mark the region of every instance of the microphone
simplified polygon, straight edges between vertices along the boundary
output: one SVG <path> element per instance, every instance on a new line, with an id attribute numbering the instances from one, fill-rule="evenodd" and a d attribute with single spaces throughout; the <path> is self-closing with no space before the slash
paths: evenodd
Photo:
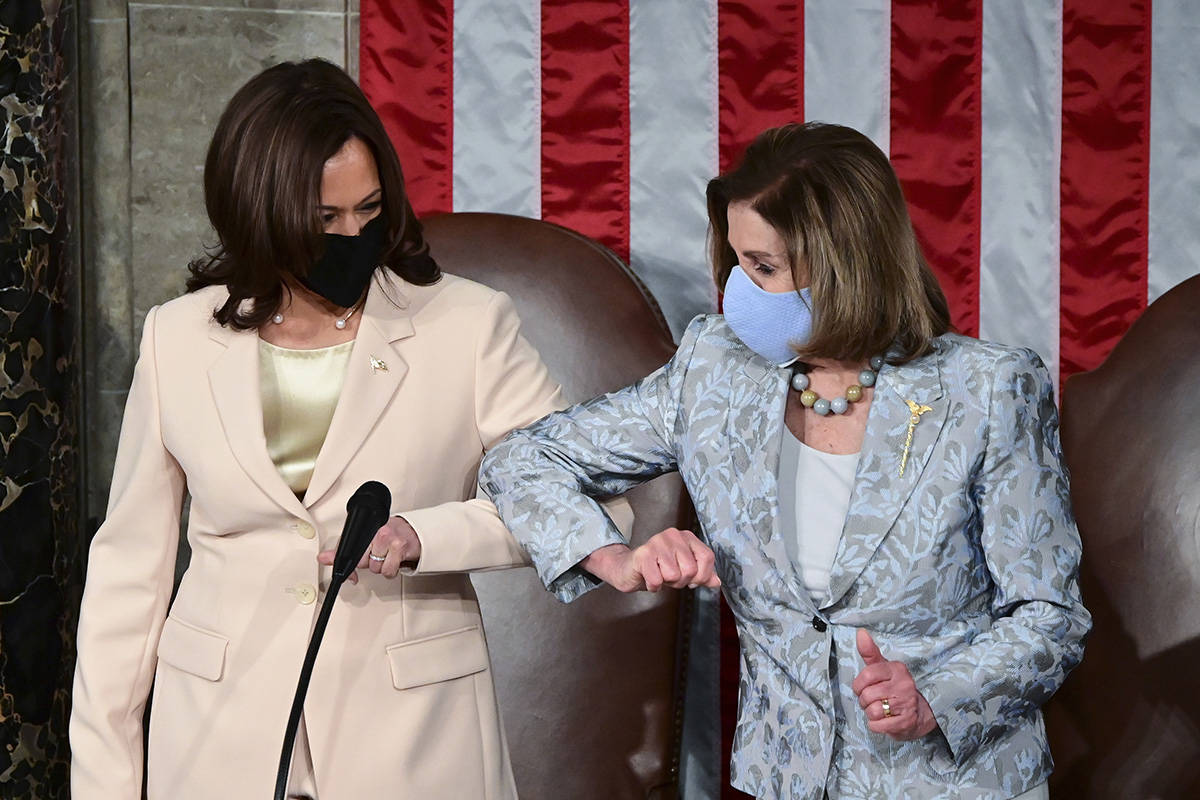
<path id="1" fill-rule="evenodd" d="M 335 554 L 333 569 L 333 581 L 340 585 L 354 570 L 375 534 L 388 520 L 391 502 L 390 492 L 385 485 L 377 481 L 367 481 L 361 485 L 347 502 L 347 518 Z"/>
<path id="2" fill-rule="evenodd" d="M 367 481 L 358 488 L 347 503 L 347 516 L 335 554 L 332 577 L 309 643 L 285 731 L 273 800 L 286 800 L 286 789 L 295 738 L 315 660 L 337 594 L 345 580 L 353 573 L 375 534 L 387 521 L 390 514 L 391 496 L 388 488 L 378 481 Z"/>

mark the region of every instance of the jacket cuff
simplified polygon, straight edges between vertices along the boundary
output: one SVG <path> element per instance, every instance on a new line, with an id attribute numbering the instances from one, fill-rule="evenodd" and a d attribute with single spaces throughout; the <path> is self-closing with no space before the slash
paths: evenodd
<path id="1" fill-rule="evenodd" d="M 421 553 L 416 564 L 402 567 L 399 574 L 414 575 L 449 573 L 525 566 L 529 564 L 528 558 L 499 521 L 492 514 L 480 522 L 488 529 L 481 530 L 476 520 L 472 519 L 469 511 L 464 515 L 463 503 L 452 503 L 395 513 L 392 517 L 401 517 L 413 528 L 421 545 Z"/>
<path id="2" fill-rule="evenodd" d="M 930 706 L 956 766 L 961 766 L 975 755 L 981 742 L 983 725 L 981 719 L 983 710 L 977 688 L 943 676 L 923 680 L 918 687 Z"/>
<path id="3" fill-rule="evenodd" d="M 581 562 L 598 549 L 614 544 L 628 545 L 628 540 L 614 524 L 606 520 L 605 527 L 590 535 L 572 537 L 570 546 L 550 562 L 538 564 L 535 558 L 539 574 L 546 588 L 562 602 L 567 603 L 603 584 L 602 580 L 583 569 Z"/>

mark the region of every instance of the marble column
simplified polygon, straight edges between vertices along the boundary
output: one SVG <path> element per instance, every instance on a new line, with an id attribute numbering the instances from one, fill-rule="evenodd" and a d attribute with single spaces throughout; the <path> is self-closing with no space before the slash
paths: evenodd
<path id="1" fill-rule="evenodd" d="M 81 465 L 78 422 L 81 398 L 77 98 L 75 43 L 77 18 L 75 5 L 59 0 L 11 0 L 0 5 L 0 107 L 5 135 L 0 172 L 0 502 L 0 795 L 6 798 L 58 798 L 67 796 L 69 692 L 74 660 L 73 639 L 81 578 Z"/>

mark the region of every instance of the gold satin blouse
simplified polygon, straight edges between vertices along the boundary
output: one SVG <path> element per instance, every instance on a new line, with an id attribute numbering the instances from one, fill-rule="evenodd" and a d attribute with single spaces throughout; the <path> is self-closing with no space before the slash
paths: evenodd
<path id="1" fill-rule="evenodd" d="M 287 484 L 298 497 L 302 497 L 309 485 L 317 456 L 325 440 L 343 383 L 353 341 L 318 349 L 300 350 L 279 347 L 260 339 L 260 386 L 265 436 L 269 455 Z"/>

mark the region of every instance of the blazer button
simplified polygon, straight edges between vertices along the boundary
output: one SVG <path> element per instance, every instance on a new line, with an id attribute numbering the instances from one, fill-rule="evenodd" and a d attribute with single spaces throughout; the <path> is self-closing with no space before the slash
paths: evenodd
<path id="1" fill-rule="evenodd" d="M 315 535 L 315 528 L 310 524 L 304 521 L 300 521 L 292 526 L 298 535 L 306 539 L 312 539 Z"/>
<path id="2" fill-rule="evenodd" d="M 812 619 L 812 625 L 815 630 L 820 633 L 824 633 L 827 629 L 827 623 L 818 616 L 814 615 Z"/>
<path id="3" fill-rule="evenodd" d="M 294 595 L 298 603 L 302 605 L 309 605 L 315 602 L 317 593 L 315 588 L 311 584 L 302 583 L 284 590 Z"/>

